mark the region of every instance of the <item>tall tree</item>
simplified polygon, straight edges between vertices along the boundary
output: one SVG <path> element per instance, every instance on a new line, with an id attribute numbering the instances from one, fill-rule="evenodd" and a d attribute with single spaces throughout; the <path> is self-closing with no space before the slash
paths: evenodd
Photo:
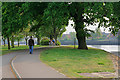
<path id="1" fill-rule="evenodd" d="M 21 14 L 21 18 L 22 18 L 25 20 L 20 22 L 22 22 L 22 24 L 26 24 L 27 26 L 28 22 L 31 26 L 30 29 L 30 32 L 34 32 L 34 33 L 37 38 L 38 44 L 40 44 L 41 33 L 40 28 L 42 25 L 42 18 L 44 11 L 45 8 L 47 8 L 48 3 L 37 2 L 33 3 L 31 2 L 27 2 L 29 3 L 24 3 L 22 7 L 19 11 Z M 27 25 L 26 23 L 27 21 Z"/>
<path id="2" fill-rule="evenodd" d="M 26 44 L 27 46 L 28 42 L 28 38 L 30 29 L 30 26 L 26 27 L 28 28 L 23 28 L 22 32 L 24 36 Z"/>
<path id="3" fill-rule="evenodd" d="M 8 42 L 8 49 L 10 49 L 10 39 L 9 38 L 14 35 L 11 34 L 15 34 L 18 30 L 19 31 L 20 28 L 21 30 L 20 22 L 19 24 L 20 18 L 18 12 L 20 8 L 23 3 L 19 3 L 9 2 L 3 2 L 2 9 L 2 24 L 3 22 L 2 27 L 2 35 L 3 35 L 7 38 Z M 11 41 L 14 42 L 14 40 Z"/>
<path id="4" fill-rule="evenodd" d="M 30 32 L 34 33 L 34 34 L 37 39 L 37 45 L 40 45 L 40 40 L 43 35 L 43 31 L 41 29 L 41 22 L 42 24 L 41 18 L 42 20 L 41 15 L 40 15 L 36 18 L 37 19 L 33 21 L 30 29 Z"/>
<path id="5" fill-rule="evenodd" d="M 110 22 L 110 20 L 108 20 L 105 18 L 111 19 L 111 16 L 112 18 L 114 14 L 113 13 L 113 5 L 112 3 L 108 3 L 98 2 L 99 3 L 91 2 L 86 3 L 84 2 L 80 2 L 78 3 L 74 2 L 70 4 L 69 9 L 70 14 L 75 23 L 76 36 L 78 40 L 78 49 L 88 49 L 86 43 L 86 36 L 88 35 L 88 31 L 93 32 L 92 30 L 89 30 L 84 27 L 86 27 L 90 25 L 90 24 L 93 25 L 97 23 L 99 23 L 99 26 L 97 27 L 109 27 L 111 25 Z M 113 23 L 113 21 L 111 21 L 111 23 Z M 113 32 L 113 28 L 111 31 Z"/>
<path id="6" fill-rule="evenodd" d="M 118 30 L 119 32 L 120 26 L 120 13 L 119 15 L 120 11 L 120 2 L 114 2 L 113 5 L 113 15 L 110 19 L 110 24 L 114 27 L 110 28 L 110 32 L 111 30 L 114 35 L 117 34 Z"/>
<path id="7" fill-rule="evenodd" d="M 11 44 L 12 48 L 16 47 L 14 45 L 14 39 L 15 41 L 14 36 L 15 38 L 14 33 L 12 33 L 11 38 Z"/>
<path id="8" fill-rule="evenodd" d="M 56 43 L 57 41 L 57 37 L 63 33 L 66 29 L 65 28 L 68 23 L 68 20 L 69 16 L 66 4 L 68 3 L 49 3 L 47 9 L 45 9 L 43 20 L 44 20 L 44 25 L 46 25 L 46 27 L 49 31 L 51 37 L 54 37 L 55 41 Z"/>

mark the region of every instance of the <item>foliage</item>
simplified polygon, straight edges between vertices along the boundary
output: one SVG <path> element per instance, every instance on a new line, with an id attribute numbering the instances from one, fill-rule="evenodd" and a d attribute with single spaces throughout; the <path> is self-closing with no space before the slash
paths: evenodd
<path id="1" fill-rule="evenodd" d="M 41 45 L 49 45 L 49 39 L 45 37 L 45 39 L 44 37 L 41 41 Z"/>
<path id="2" fill-rule="evenodd" d="M 67 25 L 68 21 L 68 16 L 69 16 L 66 4 L 64 3 L 59 2 L 61 3 L 56 3 L 52 2 L 54 3 L 49 3 L 47 8 L 45 9 L 43 18 L 44 24 L 46 27 L 45 28 L 47 29 L 46 32 L 47 30 L 46 34 L 48 31 L 48 35 L 49 34 L 53 37 L 54 37 L 56 41 L 58 40 L 56 40 L 58 36 L 62 35 L 62 34 L 65 30 L 65 25 Z"/>
<path id="3" fill-rule="evenodd" d="M 120 28 L 120 13 L 119 15 L 120 11 L 119 8 L 120 10 L 120 2 L 114 2 L 113 5 L 113 17 L 110 18 L 110 24 L 114 27 L 110 28 L 110 31 L 112 31 L 112 34 L 116 35 Z"/>
<path id="4" fill-rule="evenodd" d="M 101 2 L 86 2 L 88 3 L 83 2 L 79 2 L 79 3 L 74 2 L 70 4 L 69 11 L 70 14 L 75 23 L 75 27 L 74 25 L 75 28 L 78 41 L 78 46 L 79 44 L 78 48 L 81 49 L 87 49 L 86 42 L 85 36 L 86 37 L 91 35 L 88 33 L 93 32 L 92 30 L 88 30 L 86 27 L 90 25 L 96 25 L 96 23 L 99 23 L 98 28 L 101 27 L 106 27 L 104 28 L 110 27 L 110 31 L 114 34 L 119 30 L 119 27 L 114 27 L 118 25 L 118 21 L 114 14 L 113 7 L 113 3 L 109 2 L 110 3 L 105 2 L 107 3 Z"/>
<path id="5" fill-rule="evenodd" d="M 57 41 L 56 45 L 59 45 L 60 47 L 61 44 L 58 40 Z"/>
<path id="6" fill-rule="evenodd" d="M 113 8 L 114 14 L 118 17 L 120 17 L 120 14 L 119 16 L 120 10 L 119 11 L 120 7 L 120 2 L 114 2 L 113 4 Z"/>
<path id="7" fill-rule="evenodd" d="M 24 39 L 24 37 L 23 33 L 17 33 L 19 34 L 15 34 L 15 38 L 14 39 L 18 41 L 20 41 L 23 37 Z"/>
<path id="8" fill-rule="evenodd" d="M 19 3 L 15 2 L 17 3 L 11 2 L 7 3 L 9 2 L 3 2 L 2 11 L 2 24 L 3 22 L 2 27 L 2 35 L 6 37 L 11 36 L 13 32 L 14 34 L 19 31 L 19 29 L 23 28 L 22 27 L 20 23 L 20 18 L 18 13 L 19 9 L 23 3 Z"/>
<path id="9" fill-rule="evenodd" d="M 41 3 L 26 3 L 26 6 L 30 7 L 26 9 L 29 15 L 30 12 L 33 17 L 32 18 L 30 17 L 32 20 L 31 25 L 30 23 L 31 29 L 30 27 L 30 32 L 33 32 L 34 34 L 37 38 L 42 38 L 40 37 L 44 36 L 45 32 L 44 34 L 45 30 L 40 28 L 43 26 L 43 23 L 42 19 L 44 11 L 47 7 L 48 3 L 43 3 L 39 2 Z M 24 10 L 24 7 L 23 8 Z M 27 16 L 28 16 L 28 15 L 27 14 Z M 45 26 L 44 25 L 44 27 L 45 27 Z"/>
<path id="10" fill-rule="evenodd" d="M 109 30 L 115 35 L 118 31 L 120 27 L 120 19 L 119 10 L 120 2 L 116 3 L 110 2 L 73 2 L 69 3 L 65 2 L 51 2 L 47 3 L 41 2 L 34 3 L 30 2 L 20 2 L 22 3 L 16 2 L 3 2 L 2 11 L 2 31 L 2 35 L 5 39 L 6 37 L 8 38 L 15 35 L 12 34 L 16 34 L 20 32 L 21 32 L 29 26 L 30 30 L 27 32 L 31 32 L 30 35 L 32 32 L 32 36 L 34 33 L 36 37 L 40 37 L 43 35 L 48 37 L 53 36 L 57 42 L 57 37 L 58 37 L 63 34 L 64 31 L 69 19 L 72 19 L 75 23 L 74 27 L 76 31 L 76 36 L 78 40 L 78 48 L 81 49 L 87 49 L 86 42 L 86 37 L 88 37 L 91 35 L 88 33 L 93 32 L 95 32 L 86 28 L 90 25 L 96 25 L 96 23 L 99 23 L 98 28 L 101 27 L 105 27 L 105 28 L 109 27 Z"/>
<path id="11" fill-rule="evenodd" d="M 76 37 L 76 33 L 75 32 L 71 32 L 68 34 L 63 34 L 62 37 L 58 38 L 58 40 L 63 41 L 74 41 L 74 40 Z"/>

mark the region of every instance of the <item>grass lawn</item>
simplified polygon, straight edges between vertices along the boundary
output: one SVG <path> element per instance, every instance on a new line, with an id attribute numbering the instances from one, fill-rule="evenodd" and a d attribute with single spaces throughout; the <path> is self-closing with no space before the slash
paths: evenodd
<path id="1" fill-rule="evenodd" d="M 89 50 L 80 50 L 71 48 L 74 46 L 70 46 L 69 48 L 67 47 L 54 48 L 43 51 L 40 56 L 40 60 L 46 64 L 54 68 L 60 72 L 64 74 L 69 77 L 74 78 L 84 78 L 84 76 L 80 76 L 79 73 L 86 73 L 103 72 L 115 72 L 115 69 L 114 69 L 110 54 L 108 54 L 108 53 L 104 51 L 99 49 L 89 48 Z"/>
<path id="2" fill-rule="evenodd" d="M 20 45 L 19 48 L 16 44 L 15 47 L 16 48 L 11 48 L 9 51 L 7 45 L 5 46 L 1 45 L 3 46 L 0 46 L 0 56 L 14 51 L 18 50 L 29 49 L 28 44 L 27 46 L 25 45 Z M 47 46 L 35 45 L 34 48 L 42 47 L 46 47 Z"/>

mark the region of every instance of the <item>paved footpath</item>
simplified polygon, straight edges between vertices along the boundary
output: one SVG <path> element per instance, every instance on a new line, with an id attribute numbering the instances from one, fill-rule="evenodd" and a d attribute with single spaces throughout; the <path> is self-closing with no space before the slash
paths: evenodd
<path id="1" fill-rule="evenodd" d="M 15 78 L 15 77 L 12 72 L 10 67 L 10 63 L 11 59 L 17 55 L 24 53 L 25 53 L 26 50 L 19 50 L 21 51 L 16 51 L 9 54 L 8 54 L 1 56 L 0 55 L 0 60 L 2 60 L 0 63 L 1 64 L 3 65 L 0 65 L 0 68 L 2 68 L 2 70 L 0 70 L 2 72 L 2 76 L 1 74 L 0 79 L 1 77 L 4 78 Z"/>
<path id="2" fill-rule="evenodd" d="M 16 56 L 16 57 L 13 62 L 13 64 L 15 68 L 16 69 L 18 74 L 19 74 L 21 78 L 67 78 L 65 76 L 52 68 L 48 66 L 40 61 L 40 52 L 45 49 L 41 48 L 37 48 L 39 49 L 34 49 L 33 54 L 29 54 L 29 51 L 28 50 L 23 53 L 22 51 L 21 54 L 21 55 Z"/>

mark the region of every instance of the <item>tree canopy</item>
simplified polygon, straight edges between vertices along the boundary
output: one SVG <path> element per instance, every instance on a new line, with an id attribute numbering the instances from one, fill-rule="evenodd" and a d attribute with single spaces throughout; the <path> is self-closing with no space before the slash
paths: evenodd
<path id="1" fill-rule="evenodd" d="M 118 31 L 120 28 L 120 13 L 119 15 L 120 9 L 119 11 L 120 6 L 120 2 L 115 2 L 117 3 L 111 2 L 70 2 L 72 3 L 64 2 L 58 2 L 60 3 L 54 2 L 47 2 L 49 3 L 41 2 L 20 2 L 22 3 L 16 2 L 3 2 L 2 11 L 2 34 L 3 36 L 8 38 L 14 35 L 15 34 L 20 33 L 29 26 L 30 28 L 29 32 L 34 32 L 34 33 L 38 39 L 39 37 L 40 39 L 41 35 L 47 36 L 50 38 L 55 38 L 55 39 L 57 43 L 57 37 L 61 35 L 65 30 L 65 28 L 68 24 L 68 22 L 71 18 L 75 23 L 74 27 L 76 32 L 76 36 L 78 40 L 78 49 L 88 49 L 87 46 L 86 41 L 86 37 L 90 36 L 89 32 L 95 32 L 86 28 L 90 25 L 96 25 L 97 22 L 99 24 L 97 28 L 102 27 L 109 28 L 110 31 L 115 35 Z M 39 39 L 38 40 L 39 42 Z"/>
<path id="2" fill-rule="evenodd" d="M 57 36 L 61 35 L 64 31 L 65 33 L 66 28 L 65 30 L 66 25 L 67 27 L 69 16 L 67 8 L 69 6 L 66 6 L 66 3 L 49 3 L 47 8 L 46 8 L 44 12 L 43 21 L 45 23 L 43 23 L 45 27 L 49 33 L 54 39 L 55 37 L 56 43 L 57 41 Z"/>

